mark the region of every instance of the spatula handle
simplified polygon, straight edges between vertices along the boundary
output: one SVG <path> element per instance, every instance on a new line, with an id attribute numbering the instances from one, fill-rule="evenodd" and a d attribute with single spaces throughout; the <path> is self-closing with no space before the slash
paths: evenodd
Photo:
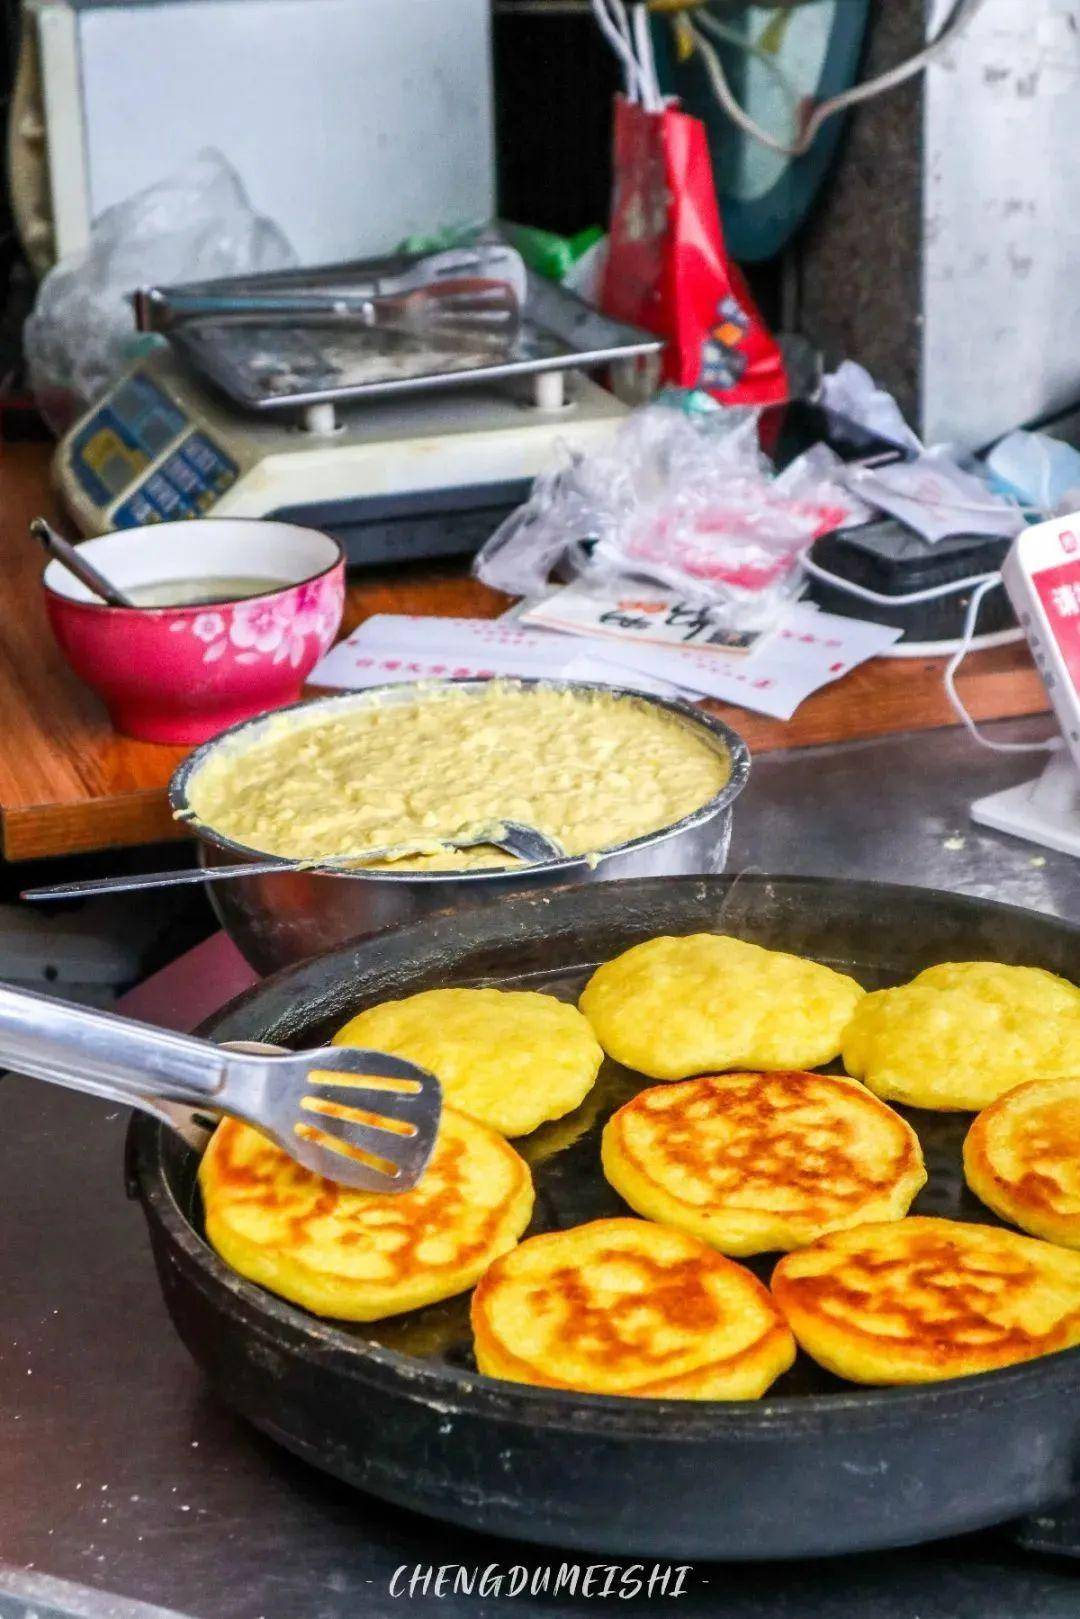
<path id="1" fill-rule="evenodd" d="M 161 872 L 126 874 L 122 876 L 78 880 L 25 890 L 19 895 L 23 900 L 32 902 L 78 898 L 221 881 L 235 878 L 263 876 L 300 869 L 300 863 L 284 864 L 279 860 L 242 865 L 168 870 Z M 304 863 L 306 869 L 316 869 L 308 863 Z"/>
<path id="2" fill-rule="evenodd" d="M 139 1103 L 147 1093 L 196 1105 L 213 1099 L 222 1087 L 228 1055 L 210 1043 L 138 1023 L 105 1012 L 0 984 L 0 1065 L 26 1075 L 95 1094 Z"/>

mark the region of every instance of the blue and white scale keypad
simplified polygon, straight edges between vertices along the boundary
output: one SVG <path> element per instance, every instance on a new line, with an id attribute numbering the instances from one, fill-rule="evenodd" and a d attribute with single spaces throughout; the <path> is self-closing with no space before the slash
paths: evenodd
<path id="1" fill-rule="evenodd" d="M 112 514 L 112 523 L 117 528 L 133 527 L 161 521 L 173 521 L 202 516 L 237 479 L 239 469 L 211 440 L 201 433 L 192 433 Z"/>

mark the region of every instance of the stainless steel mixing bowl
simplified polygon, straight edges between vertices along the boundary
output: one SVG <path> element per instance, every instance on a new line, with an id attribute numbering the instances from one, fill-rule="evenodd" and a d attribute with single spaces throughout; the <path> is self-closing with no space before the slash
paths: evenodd
<path id="1" fill-rule="evenodd" d="M 664 709 L 730 760 L 730 776 L 721 791 L 698 810 L 673 825 L 605 851 L 598 861 L 574 856 L 528 867 L 450 872 L 375 870 L 328 876 L 305 871 L 272 874 L 207 885 L 207 891 L 224 928 L 253 966 L 266 974 L 344 941 L 450 909 L 497 903 L 512 892 L 630 877 L 722 873 L 730 844 L 732 806 L 748 780 L 750 755 L 744 740 L 723 723 L 682 702 L 580 682 L 515 680 L 508 685 L 610 695 Z M 331 718 L 360 707 L 409 703 L 443 685 L 480 694 L 488 684 L 482 680 L 384 686 L 311 701 L 240 723 L 195 750 L 175 772 L 169 788 L 174 813 L 191 815 L 189 792 L 196 774 L 217 750 L 255 740 L 286 711 L 302 714 L 305 723 L 321 715 Z M 192 823 L 205 867 L 267 860 L 266 853 L 235 842 L 201 823 Z"/>

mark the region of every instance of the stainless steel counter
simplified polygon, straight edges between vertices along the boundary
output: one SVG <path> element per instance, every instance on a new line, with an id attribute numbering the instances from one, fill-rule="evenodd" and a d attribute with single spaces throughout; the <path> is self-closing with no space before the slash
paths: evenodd
<path id="1" fill-rule="evenodd" d="M 684 1577 L 684 1596 L 626 1601 L 578 1597 L 395 1596 L 389 1587 L 396 1568 L 433 1564 L 559 1566 L 559 1554 L 467 1535 L 399 1512 L 329 1481 L 281 1452 L 215 1403 L 172 1331 L 161 1303 L 139 1212 L 125 1201 L 121 1178 L 122 1115 L 88 1099 L 9 1078 L 1 1084 L 0 1209 L 0 1563 L 92 1587 L 67 1609 L 97 1619 L 127 1611 L 104 1593 L 207 1619 L 374 1619 L 401 1611 L 469 1618 L 664 1611 L 701 1615 L 892 1619 L 978 1613 L 981 1619 L 1075 1619 L 1080 1566 L 1020 1553 L 1003 1534 L 913 1552 L 812 1566 L 728 1569 L 700 1565 Z M 969 800 L 1037 773 L 1040 760 L 985 754 L 961 732 L 938 733 L 760 759 L 737 811 L 731 868 L 873 877 L 994 897 L 1076 919 L 1080 916 L 1080 863 L 969 825 Z M 0 1616 L 65 1611 L 60 1589 L 51 1585 L 14 1597 L 16 1574 L 0 1572 Z M 883 908 L 882 928 L 903 927 L 903 916 Z M 1005 735 L 1038 735 L 1035 723 Z"/>

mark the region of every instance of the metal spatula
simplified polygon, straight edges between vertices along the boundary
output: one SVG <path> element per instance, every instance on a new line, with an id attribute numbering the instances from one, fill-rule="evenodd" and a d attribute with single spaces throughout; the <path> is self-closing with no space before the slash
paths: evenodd
<path id="1" fill-rule="evenodd" d="M 521 311 L 512 287 L 506 282 L 471 277 L 453 281 L 438 281 L 395 296 L 365 296 L 345 291 L 318 293 L 243 293 L 229 298 L 174 294 L 170 303 L 173 321 L 255 325 L 261 328 L 283 325 L 287 327 L 347 326 L 414 337 L 441 347 L 467 348 L 479 345 L 506 348 L 520 327 Z"/>
<path id="2" fill-rule="evenodd" d="M 364 1049 L 335 1046 L 297 1053 L 249 1047 L 241 1051 L 0 984 L 0 1064 L 17 1072 L 148 1111 L 174 1125 L 168 1101 L 223 1112 L 254 1126 L 303 1167 L 345 1186 L 368 1191 L 403 1192 L 416 1185 L 433 1151 L 441 1110 L 441 1087 L 433 1074 L 403 1059 Z"/>
<path id="3" fill-rule="evenodd" d="M 488 338 L 503 342 L 513 335 L 528 297 L 528 278 L 521 256 L 507 244 L 496 242 L 399 259 L 389 272 L 373 276 L 370 269 L 350 264 L 165 286 L 143 286 L 132 295 L 138 329 L 166 334 L 191 321 L 255 320 L 259 324 L 343 321 L 379 329 L 402 330 L 430 337 L 441 334 L 458 342 Z"/>

